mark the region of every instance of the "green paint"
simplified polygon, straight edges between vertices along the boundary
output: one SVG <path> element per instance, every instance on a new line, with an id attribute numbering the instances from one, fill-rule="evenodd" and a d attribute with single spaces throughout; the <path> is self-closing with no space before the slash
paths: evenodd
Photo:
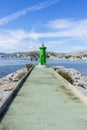
<path id="1" fill-rule="evenodd" d="M 40 49 L 40 63 L 41 65 L 45 65 L 46 63 L 46 46 L 45 48 L 43 44 L 39 49 Z"/>

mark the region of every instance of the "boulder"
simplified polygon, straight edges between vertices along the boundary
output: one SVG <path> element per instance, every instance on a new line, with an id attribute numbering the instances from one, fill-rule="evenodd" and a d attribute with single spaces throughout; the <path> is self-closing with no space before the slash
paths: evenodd
<path id="1" fill-rule="evenodd" d="M 4 92 L 1 88 L 0 91 L 0 102 L 2 100 Z"/>
<path id="2" fill-rule="evenodd" d="M 6 91 L 10 91 L 15 87 L 11 84 L 4 84 L 2 87 L 3 90 Z"/>

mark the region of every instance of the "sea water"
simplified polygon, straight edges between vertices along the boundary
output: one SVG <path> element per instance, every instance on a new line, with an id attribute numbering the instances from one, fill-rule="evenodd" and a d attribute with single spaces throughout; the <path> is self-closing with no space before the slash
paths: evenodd
<path id="1" fill-rule="evenodd" d="M 22 68 L 26 66 L 24 65 L 31 63 L 35 65 L 39 64 L 39 61 L 30 61 L 30 59 L 18 58 L 13 58 L 15 59 L 11 58 L 0 58 L 0 78 L 19 69 L 23 69 Z M 47 65 L 50 66 L 63 66 L 67 68 L 71 68 L 75 69 L 81 73 L 81 74 L 86 75 L 87 75 L 87 60 L 74 60 L 60 59 L 47 59 Z"/>

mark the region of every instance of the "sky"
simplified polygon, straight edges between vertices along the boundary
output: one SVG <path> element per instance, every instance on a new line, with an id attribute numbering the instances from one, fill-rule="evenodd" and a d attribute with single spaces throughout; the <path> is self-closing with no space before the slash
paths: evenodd
<path id="1" fill-rule="evenodd" d="M 9 53 L 14 52 L 23 52 L 35 50 L 38 50 L 42 43 L 46 46 L 48 51 L 51 51 L 60 53 L 65 52 L 69 52 L 83 50 L 87 50 L 87 0 L 0 0 L 0 52 L 5 52 Z"/>

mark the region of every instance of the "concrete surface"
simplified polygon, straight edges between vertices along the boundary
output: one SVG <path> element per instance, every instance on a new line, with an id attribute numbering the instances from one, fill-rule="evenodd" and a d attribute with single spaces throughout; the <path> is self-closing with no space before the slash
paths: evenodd
<path id="1" fill-rule="evenodd" d="M 50 68 L 34 68 L 34 69 L 31 74 L 26 81 L 20 91 L 12 104 L 9 109 L 5 116 L 0 124 L 0 130 L 87 130 L 87 107 L 82 104 L 69 90 L 65 89 L 64 85 L 65 85 L 62 81 L 57 79 L 55 75 Z"/>

